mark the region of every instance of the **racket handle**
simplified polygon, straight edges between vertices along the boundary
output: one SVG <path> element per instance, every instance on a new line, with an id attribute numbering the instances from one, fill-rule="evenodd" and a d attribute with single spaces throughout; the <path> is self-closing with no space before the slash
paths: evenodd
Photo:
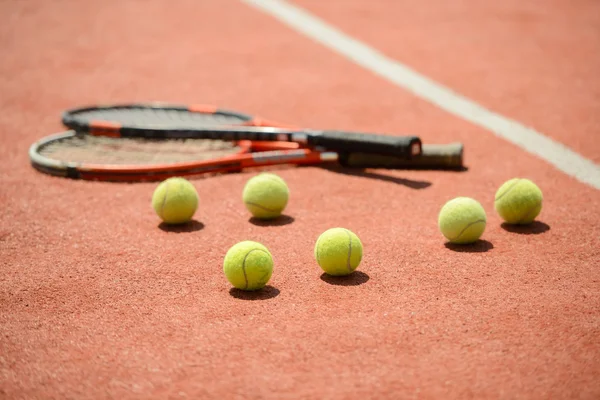
<path id="1" fill-rule="evenodd" d="M 371 154 L 392 156 L 398 158 L 410 159 L 417 157 L 421 154 L 421 140 L 416 136 L 396 136 L 366 133 L 348 132 L 333 130 L 325 131 L 307 131 L 309 134 L 306 139 L 308 145 L 338 152 L 357 153 L 367 153 Z"/>
<path id="2" fill-rule="evenodd" d="M 449 144 L 423 144 L 421 155 L 410 160 L 405 158 L 365 153 L 361 152 L 345 153 L 340 153 L 338 161 L 342 166 L 354 168 L 404 169 L 432 169 L 463 170 L 463 153 L 464 147 L 462 143 L 453 143 Z"/>

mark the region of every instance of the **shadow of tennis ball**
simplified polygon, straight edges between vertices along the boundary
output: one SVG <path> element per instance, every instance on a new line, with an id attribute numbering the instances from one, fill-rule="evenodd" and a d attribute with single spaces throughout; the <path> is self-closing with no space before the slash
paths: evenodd
<path id="1" fill-rule="evenodd" d="M 280 294 L 280 290 L 270 285 L 267 285 L 261 289 L 253 291 L 246 291 L 239 289 L 235 288 L 231 288 L 229 292 L 232 297 L 243 300 L 250 300 L 254 301 L 259 300 L 266 300 L 271 299 L 276 297 Z"/>
<path id="2" fill-rule="evenodd" d="M 288 225 L 294 222 L 295 220 L 292 216 L 282 214 L 278 217 L 271 219 L 262 219 L 254 217 L 251 217 L 248 221 L 254 225 L 259 226 L 281 226 Z"/>
<path id="3" fill-rule="evenodd" d="M 540 234 L 546 232 L 550 230 L 550 226 L 542 222 L 538 221 L 533 221 L 532 223 L 525 225 L 516 225 L 505 223 L 507 222 L 501 224 L 501 227 L 505 230 L 512 233 L 525 234 Z"/>
<path id="4" fill-rule="evenodd" d="M 185 232 L 194 232 L 202 230 L 204 228 L 204 224 L 196 220 L 193 220 L 188 222 L 180 224 L 168 224 L 163 222 L 158 225 L 158 228 L 166 232 L 184 233 Z"/>
<path id="5" fill-rule="evenodd" d="M 342 286 L 357 286 L 361 285 L 365 283 L 370 279 L 369 275 L 361 271 L 355 271 L 349 275 L 341 276 L 333 276 L 323 273 L 320 277 L 321 280 L 331 285 Z"/>
<path id="6" fill-rule="evenodd" d="M 486 252 L 494 248 L 493 244 L 486 240 L 482 240 L 480 239 L 475 242 L 468 244 L 456 244 L 448 242 L 445 243 L 445 247 L 453 251 L 458 252 L 462 252 L 477 253 Z"/>

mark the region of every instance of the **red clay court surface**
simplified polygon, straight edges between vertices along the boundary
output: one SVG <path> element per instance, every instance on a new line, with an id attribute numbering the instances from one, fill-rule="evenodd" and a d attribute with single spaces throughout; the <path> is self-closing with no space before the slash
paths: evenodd
<path id="1" fill-rule="evenodd" d="M 4 205 L 0 228 L 0 398 L 13 399 L 361 399 L 600 399 L 600 192 L 507 141 L 425 102 L 293 30 L 271 16 L 236 0 L 56 2 L 0 2 L 0 70 L 1 198 Z M 33 141 L 61 129 L 60 113 L 67 108 L 86 104 L 150 100 L 215 104 L 309 127 L 420 134 L 427 143 L 464 142 L 468 171 L 345 171 L 315 167 L 278 169 L 293 193 L 285 217 L 277 225 L 252 222 L 241 201 L 242 186 L 256 171 L 193 180 L 202 201 L 190 230 L 172 230 L 161 226 L 149 203 L 155 183 L 121 184 L 75 181 L 45 176 L 30 168 L 27 150 Z M 534 128 L 596 163 L 600 160 L 600 4 L 596 1 L 457 2 L 294 0 L 302 9 L 492 110 Z M 232 291 L 221 270 L 227 248 L 246 238 L 264 243 L 275 256 L 275 272 L 267 290 L 252 295 Z M 311 253 L 318 234 L 334 226 L 344 226 L 359 235 L 366 251 L 358 273 L 337 281 L 323 276 Z M 532 227 L 516 229 L 503 225 L 492 207 L 495 190 L 506 180 L 516 176 L 532 178 L 544 192 L 544 209 Z M 465 247 L 447 246 L 437 227 L 437 212 L 448 199 L 461 195 L 479 199 L 488 214 L 488 225 L 480 243 Z"/>

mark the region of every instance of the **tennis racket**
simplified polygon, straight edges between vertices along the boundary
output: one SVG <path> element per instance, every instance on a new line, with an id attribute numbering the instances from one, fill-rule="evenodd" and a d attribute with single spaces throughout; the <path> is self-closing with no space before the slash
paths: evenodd
<path id="1" fill-rule="evenodd" d="M 95 128 L 82 131 L 71 130 L 46 137 L 32 144 L 29 151 L 31 163 L 37 170 L 52 175 L 77 179 L 109 181 L 145 181 L 162 180 L 172 176 L 186 176 L 239 171 L 249 168 L 287 164 L 294 165 L 340 164 L 352 168 L 393 168 L 462 169 L 463 146 L 459 143 L 444 145 L 422 145 L 419 157 L 400 157 L 356 151 L 332 151 L 328 149 L 308 147 L 305 143 L 293 141 L 253 140 L 235 140 L 230 135 L 220 139 L 199 139 L 195 138 L 165 139 L 138 137 L 123 137 L 121 128 L 115 133 L 114 127 L 133 125 L 140 121 L 146 126 L 152 126 L 151 132 L 163 131 L 168 132 L 171 125 L 215 128 L 260 127 L 280 127 L 284 125 L 251 117 L 241 113 L 219 110 L 213 107 L 188 108 L 154 103 L 150 105 L 127 105 L 99 108 L 101 113 L 90 113 L 94 119 L 85 120 L 78 112 L 79 124 L 85 125 L 87 121 L 111 122 L 113 129 Z M 70 119 L 72 113 L 67 112 L 62 116 L 66 126 L 76 127 Z"/>
<path id="2" fill-rule="evenodd" d="M 234 111 L 219 109 L 215 106 L 205 105 L 183 106 L 159 103 L 98 106 L 72 109 L 63 113 L 63 124 L 73 130 L 98 136 L 156 139 L 211 139 L 237 141 L 242 140 L 293 142 L 308 147 L 344 152 L 360 152 L 410 158 L 421 155 L 421 140 L 416 136 L 397 136 L 328 130 L 298 129 L 267 121 Z"/>

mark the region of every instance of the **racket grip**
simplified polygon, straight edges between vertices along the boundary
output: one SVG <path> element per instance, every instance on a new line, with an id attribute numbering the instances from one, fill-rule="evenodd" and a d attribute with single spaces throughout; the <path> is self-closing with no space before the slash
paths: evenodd
<path id="1" fill-rule="evenodd" d="M 313 131 L 307 138 L 307 143 L 312 146 L 319 147 L 338 152 L 357 153 L 362 153 L 391 156 L 400 158 L 409 159 L 417 157 L 421 154 L 421 140 L 416 136 L 396 136 L 365 133 L 359 133 L 330 130 L 325 131 Z"/>
<path id="2" fill-rule="evenodd" d="M 433 169 L 456 170 L 464 170 L 463 161 L 463 153 L 464 147 L 462 143 L 452 143 L 448 144 L 423 144 L 421 155 L 412 159 L 382 155 L 372 154 L 361 152 L 354 152 L 340 153 L 338 162 L 343 166 L 354 168 L 401 169 Z"/>

